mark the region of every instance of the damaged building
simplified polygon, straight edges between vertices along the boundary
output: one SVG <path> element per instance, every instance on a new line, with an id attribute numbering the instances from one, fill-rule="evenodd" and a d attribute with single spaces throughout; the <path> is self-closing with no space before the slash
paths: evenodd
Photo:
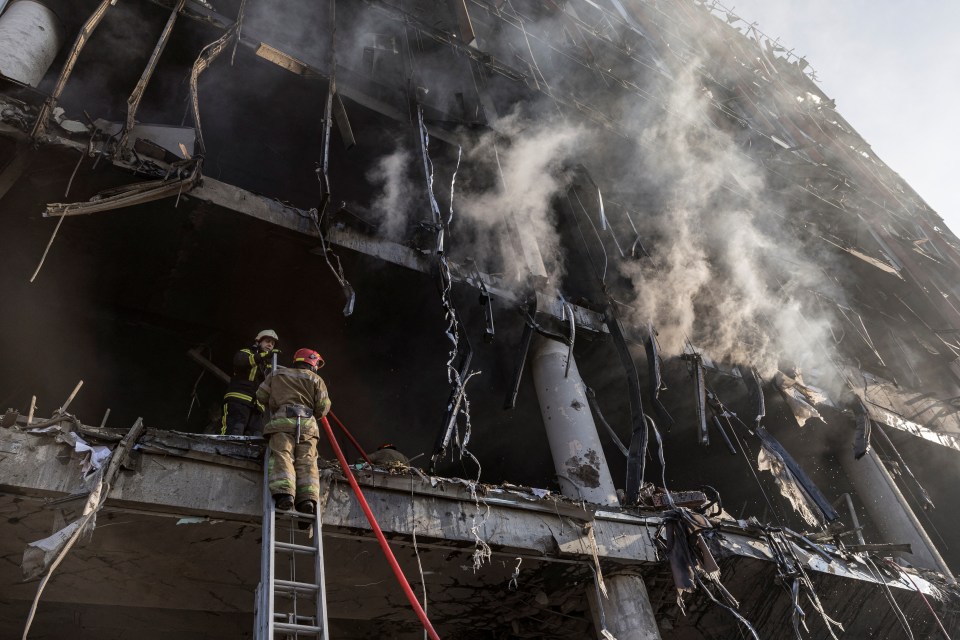
<path id="1" fill-rule="evenodd" d="M 816 84 L 811 63 L 719 2 L 692 0 L 327 0 L 0 0 L 0 241 L 4 358 L 0 373 L 1 637 L 48 638 L 563 638 L 717 640 L 732 638 L 949 638 L 960 629 L 960 533 L 954 532 L 960 474 L 960 241 L 919 195 L 882 161 Z M 322 352 L 336 428 L 320 440 L 321 514 L 310 529 L 273 519 L 264 483 L 262 438 L 218 435 L 231 356 L 265 326 L 278 331 L 282 366 L 304 345 Z M 412 462 L 378 467 L 363 459 L 390 442 Z"/>

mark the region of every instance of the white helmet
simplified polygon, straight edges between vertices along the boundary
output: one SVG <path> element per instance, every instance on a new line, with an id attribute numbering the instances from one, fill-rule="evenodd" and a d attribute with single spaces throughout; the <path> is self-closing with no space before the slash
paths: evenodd
<path id="1" fill-rule="evenodd" d="M 279 342 L 279 338 L 275 331 L 270 329 L 266 329 L 259 332 L 255 338 L 255 342 L 259 343 L 262 339 L 267 338 L 272 338 L 275 342 Z"/>

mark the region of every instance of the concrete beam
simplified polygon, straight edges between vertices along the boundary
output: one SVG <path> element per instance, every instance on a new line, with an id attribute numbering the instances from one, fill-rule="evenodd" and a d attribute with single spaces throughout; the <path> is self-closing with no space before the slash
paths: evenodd
<path id="1" fill-rule="evenodd" d="M 308 236 L 319 238 L 316 226 L 308 213 L 226 183 L 205 176 L 203 182 L 184 196 L 247 215 Z M 351 229 L 333 227 L 327 231 L 326 239 L 330 244 L 380 259 L 392 264 L 424 273 L 431 273 L 431 261 L 428 255 L 401 244 L 365 235 Z M 597 333 L 607 332 L 601 314 L 581 306 L 573 305 L 578 328 Z M 511 304 L 518 304 L 519 297 L 494 276 L 480 273 L 479 277 L 484 283 L 489 293 Z M 538 294 L 538 312 L 547 314 L 563 322 L 563 305 L 559 299 Z M 478 288 L 477 274 L 450 260 L 450 266 L 454 281 Z"/>
<path id="2" fill-rule="evenodd" d="M 549 497 L 534 502 L 532 494 L 516 494 L 501 490 L 485 496 L 481 486 L 475 499 L 464 482 L 436 479 L 436 486 L 415 476 L 395 477 L 369 471 L 358 473 L 359 482 L 385 533 L 404 537 L 411 536 L 416 525 L 418 539 L 440 541 L 452 546 L 471 547 L 480 539 L 497 548 L 508 548 L 539 556 L 587 560 L 592 558 L 592 546 L 582 526 L 596 516 L 591 510 Z M 261 517 L 261 472 L 176 456 L 143 453 L 139 471 L 122 471 L 107 499 L 109 508 L 182 517 L 191 516 L 259 525 Z M 57 443 L 53 438 L 4 429 L 0 434 L 0 491 L 52 500 L 85 492 L 77 460 L 69 458 L 70 447 Z M 651 534 L 658 520 L 613 514 L 597 520 L 594 530 L 599 556 L 629 563 L 657 561 Z M 323 519 L 325 531 L 368 534 L 370 528 L 350 489 L 335 470 L 322 471 L 333 484 Z"/>

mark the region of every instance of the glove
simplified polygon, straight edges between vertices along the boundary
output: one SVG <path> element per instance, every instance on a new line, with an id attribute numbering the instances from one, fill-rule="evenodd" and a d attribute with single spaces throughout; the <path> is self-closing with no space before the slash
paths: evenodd
<path id="1" fill-rule="evenodd" d="M 255 355 L 255 359 L 259 364 L 265 361 L 269 362 L 274 354 L 278 356 L 281 354 L 281 350 L 275 348 L 271 350 L 266 352 L 259 352 Z"/>

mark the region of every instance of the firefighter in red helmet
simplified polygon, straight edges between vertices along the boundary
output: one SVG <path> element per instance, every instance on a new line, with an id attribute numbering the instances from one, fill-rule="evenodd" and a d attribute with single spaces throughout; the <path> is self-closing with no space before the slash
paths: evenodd
<path id="1" fill-rule="evenodd" d="M 316 371 L 325 364 L 320 354 L 313 350 L 303 348 L 295 352 L 293 368 L 281 368 L 267 376 L 256 392 L 257 399 L 269 409 L 271 417 L 262 432 L 268 439 L 271 452 L 268 468 L 268 484 L 278 509 L 286 510 L 295 505 L 298 511 L 315 514 L 319 491 L 319 479 L 317 463 L 317 446 L 319 438 L 318 418 L 326 416 L 332 404 L 325 384 Z"/>
<path id="2" fill-rule="evenodd" d="M 220 435 L 259 435 L 263 407 L 256 400 L 256 391 L 272 368 L 272 355 L 281 353 L 275 347 L 279 340 L 275 331 L 267 329 L 258 333 L 251 347 L 242 349 L 235 354 L 233 360 L 233 374 L 223 401 L 223 408 Z"/>

